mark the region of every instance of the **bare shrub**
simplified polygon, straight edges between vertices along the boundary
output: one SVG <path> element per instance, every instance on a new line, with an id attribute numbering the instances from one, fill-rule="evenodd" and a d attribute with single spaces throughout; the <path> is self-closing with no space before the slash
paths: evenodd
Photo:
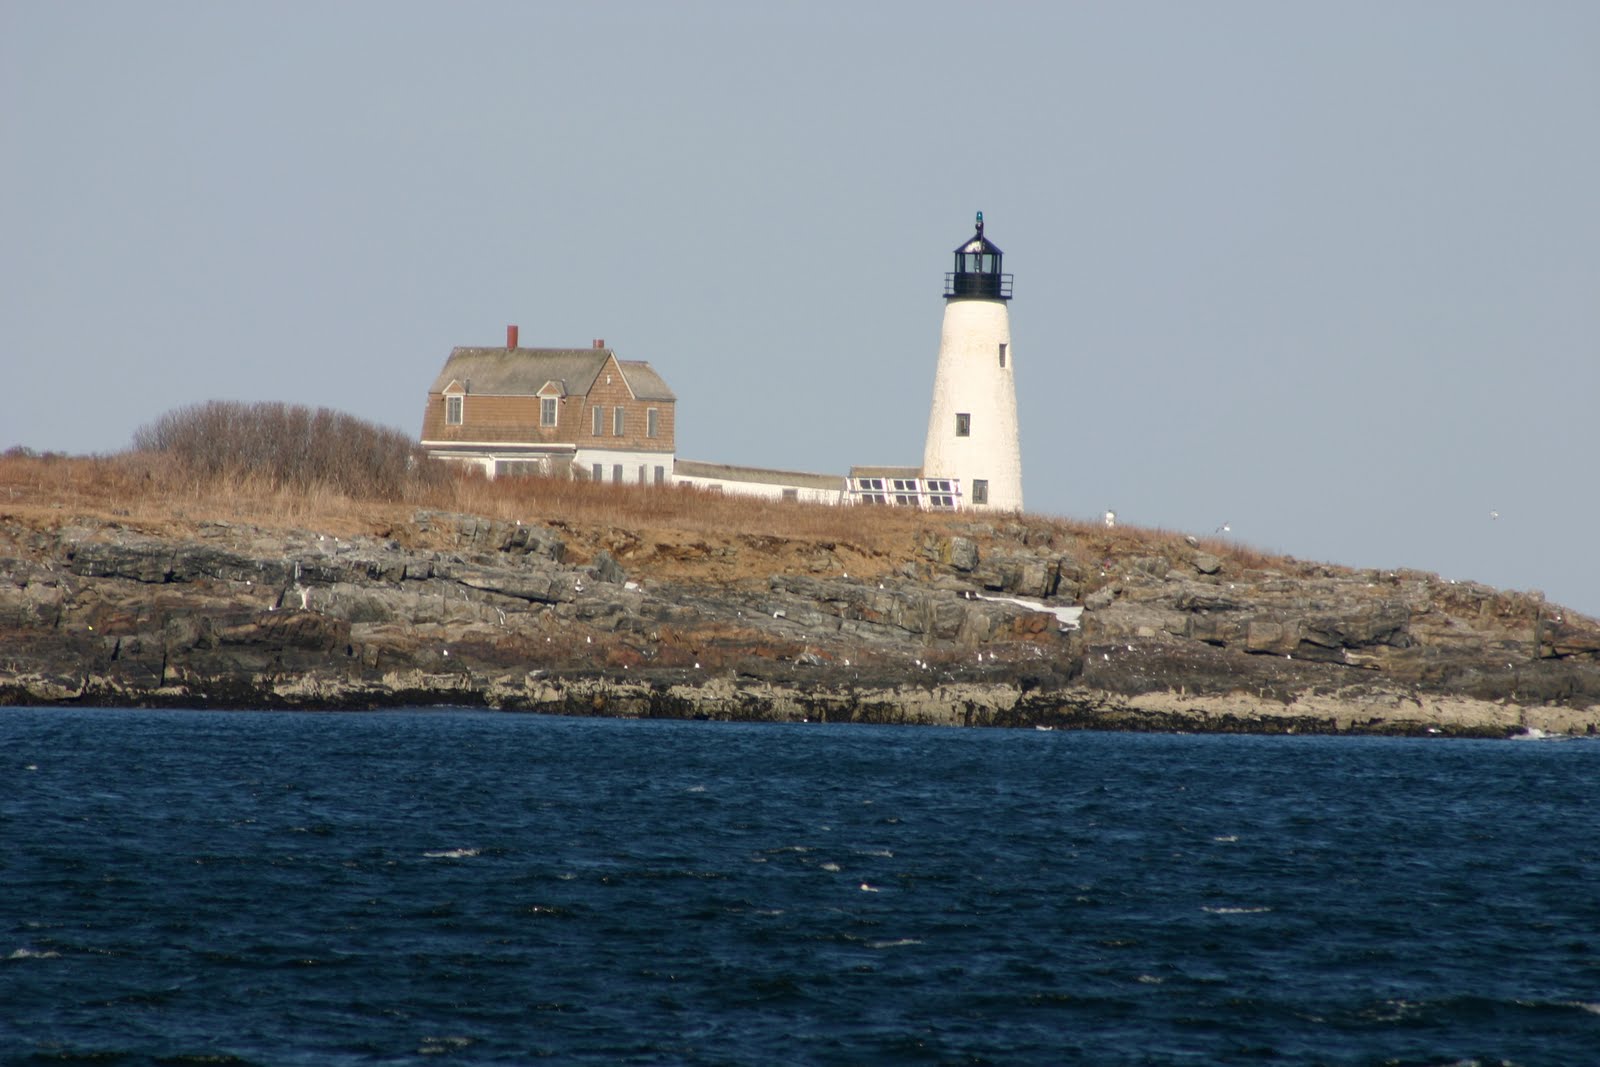
<path id="1" fill-rule="evenodd" d="M 420 488 L 442 485 L 450 477 L 404 433 L 325 408 L 316 409 L 277 402 L 244 403 L 212 401 L 173 410 L 135 432 L 132 446 L 140 452 L 159 453 L 176 462 L 187 475 L 204 481 L 249 480 L 276 490 L 307 492 L 320 488 L 363 499 L 401 500 Z"/>

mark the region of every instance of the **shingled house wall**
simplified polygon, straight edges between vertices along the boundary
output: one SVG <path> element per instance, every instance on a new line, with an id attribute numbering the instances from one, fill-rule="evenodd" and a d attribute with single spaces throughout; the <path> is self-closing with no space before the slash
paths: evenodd
<path id="1" fill-rule="evenodd" d="M 446 423 L 446 402 L 444 393 L 431 393 L 429 398 L 422 434 L 423 440 L 459 442 L 535 442 L 543 444 L 573 442 L 576 430 L 586 429 L 579 413 L 583 406 L 583 397 L 568 397 L 557 401 L 558 424 L 553 427 L 540 426 L 540 401 L 539 397 L 471 394 L 464 395 L 463 422 L 460 426 Z"/>
<path id="2" fill-rule="evenodd" d="M 583 415 L 577 440 L 587 447 L 620 450 L 673 452 L 675 437 L 675 403 L 656 400 L 641 400 L 633 398 L 625 381 L 625 375 L 613 356 L 598 376 L 583 404 Z M 646 411 L 654 407 L 658 413 L 658 432 L 655 438 L 647 437 L 648 417 Z M 620 406 L 625 411 L 624 434 L 619 437 L 614 434 L 614 410 Z M 593 409 L 596 405 L 602 409 L 601 435 L 593 435 Z"/>

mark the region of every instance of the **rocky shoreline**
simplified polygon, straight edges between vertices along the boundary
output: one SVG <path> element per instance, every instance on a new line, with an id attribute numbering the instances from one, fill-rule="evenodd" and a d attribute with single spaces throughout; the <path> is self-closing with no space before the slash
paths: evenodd
<path id="1" fill-rule="evenodd" d="M 1532 732 L 1587 735 L 1600 731 L 1600 624 L 1542 600 L 1415 571 L 1361 571 L 1259 556 L 1172 535 L 1098 544 L 1048 521 L 931 525 L 891 558 L 838 542 L 734 534 L 712 538 L 613 528 L 589 530 L 420 511 L 386 529 L 351 538 L 209 521 L 155 532 L 106 518 L 0 515 L 0 704 L 336 709 L 448 704 L 569 715 L 1208 732 L 1353 733 L 1505 737 Z"/>

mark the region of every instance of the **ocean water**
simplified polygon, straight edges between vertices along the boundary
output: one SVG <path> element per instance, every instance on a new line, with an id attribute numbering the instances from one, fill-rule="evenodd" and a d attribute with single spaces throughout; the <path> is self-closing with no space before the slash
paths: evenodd
<path id="1" fill-rule="evenodd" d="M 1092 734 L 1088 733 L 561 719 L 464 711 L 329 714 L 0 709 L 0 1063 L 510 1064 L 514 1063 L 1561 1064 L 1600 1064 L 1600 743 Z"/>

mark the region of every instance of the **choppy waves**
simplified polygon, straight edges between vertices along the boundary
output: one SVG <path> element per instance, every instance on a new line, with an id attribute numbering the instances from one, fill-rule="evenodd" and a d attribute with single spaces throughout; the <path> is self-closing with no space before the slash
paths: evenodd
<path id="1" fill-rule="evenodd" d="M 1600 1047 L 1600 836 L 1588 811 L 1600 745 L 1206 737 L 562 720 L 458 712 L 313 715 L 34 711 L 0 710 L 0 1048 L 22 1061 L 447 1062 L 1033 1062 L 1583 1063 Z"/>

